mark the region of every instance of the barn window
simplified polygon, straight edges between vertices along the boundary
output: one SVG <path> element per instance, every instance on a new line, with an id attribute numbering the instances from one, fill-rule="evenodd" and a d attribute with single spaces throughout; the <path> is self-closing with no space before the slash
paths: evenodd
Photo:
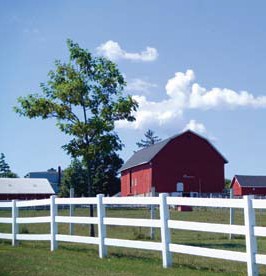
<path id="1" fill-rule="evenodd" d="M 183 192 L 184 190 L 184 184 L 182 182 L 178 182 L 176 185 L 176 191 L 179 192 Z"/>

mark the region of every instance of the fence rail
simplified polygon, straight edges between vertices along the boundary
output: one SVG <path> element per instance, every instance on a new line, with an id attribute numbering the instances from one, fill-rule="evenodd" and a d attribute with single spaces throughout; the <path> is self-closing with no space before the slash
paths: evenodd
<path id="1" fill-rule="evenodd" d="M 165 194 L 160 194 L 160 197 L 138 198 L 110 198 L 99 195 L 94 198 L 57 198 L 53 196 L 49 199 L 24 201 L 0 202 L 0 208 L 11 208 L 12 212 L 12 217 L 0 217 L 0 223 L 12 224 L 12 233 L 0 233 L 0 239 L 6 239 L 11 240 L 13 246 L 18 245 L 18 241 L 23 240 L 29 240 L 50 241 L 52 251 L 57 249 L 58 243 L 62 241 L 67 242 L 93 244 L 98 245 L 100 258 L 107 256 L 107 247 L 112 246 L 132 248 L 161 251 L 162 255 L 163 267 L 170 267 L 172 264 L 172 253 L 178 253 L 243 262 L 247 262 L 247 269 L 248 275 L 258 275 L 258 264 L 262 264 L 266 265 L 266 255 L 257 254 L 257 237 L 266 237 L 266 227 L 259 227 L 255 225 L 255 209 L 266 209 L 266 199 L 255 199 L 251 196 L 246 196 L 242 199 L 200 198 L 191 198 L 169 197 Z M 171 229 L 199 231 L 217 233 L 235 234 L 245 236 L 246 244 L 246 252 L 241 252 L 226 250 L 222 250 L 177 244 L 171 243 Z M 244 210 L 244 225 L 236 225 L 212 223 L 171 220 L 169 214 L 169 207 L 174 205 L 231 208 L 240 208 Z M 161 241 L 157 242 L 147 241 L 141 241 L 107 238 L 106 225 L 148 227 L 160 228 L 161 233 Z M 127 206 L 144 205 L 159 206 L 160 219 L 116 218 L 106 217 L 105 212 L 105 207 L 109 205 Z M 98 237 L 91 237 L 72 235 L 64 235 L 58 234 L 58 223 L 83 224 L 96 224 L 98 227 Z M 58 216 L 58 206 L 63 205 L 80 205 L 78 204 L 87 205 L 93 204 L 97 206 L 97 217 Z M 19 224 L 31 224 L 34 223 L 50 223 L 50 234 L 19 234 Z M 19 217 L 19 208 L 31 207 L 34 206 L 50 206 L 50 215 L 41 217 Z"/>

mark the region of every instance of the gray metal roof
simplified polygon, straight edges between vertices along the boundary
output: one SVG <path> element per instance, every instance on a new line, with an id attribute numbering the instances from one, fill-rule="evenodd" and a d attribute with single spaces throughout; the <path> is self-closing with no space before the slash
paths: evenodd
<path id="1" fill-rule="evenodd" d="M 125 170 L 132 167 L 150 162 L 155 156 L 171 139 L 169 138 L 167 139 L 162 141 L 146 148 L 140 150 L 134 153 L 132 157 L 124 164 L 120 170 L 121 171 Z"/>
<path id="2" fill-rule="evenodd" d="M 41 179 L 19 178 L 0 178 L 0 194 L 54 194 L 54 191 L 52 187 L 47 179 Z"/>
<path id="3" fill-rule="evenodd" d="M 266 176 L 259 176 L 241 175 L 235 175 L 235 177 L 240 185 L 240 186 L 245 187 L 266 187 Z"/>
<path id="4" fill-rule="evenodd" d="M 195 135 L 203 139 L 209 143 L 211 147 L 213 147 L 216 152 L 224 159 L 225 163 L 229 163 L 228 162 L 220 152 L 205 138 L 201 136 L 190 130 L 188 130 L 184 132 L 166 139 L 149 147 L 140 150 L 134 153 L 132 157 L 124 164 L 120 170 L 121 171 L 140 165 L 149 163 L 170 141 L 182 135 L 187 132 L 190 132 Z"/>

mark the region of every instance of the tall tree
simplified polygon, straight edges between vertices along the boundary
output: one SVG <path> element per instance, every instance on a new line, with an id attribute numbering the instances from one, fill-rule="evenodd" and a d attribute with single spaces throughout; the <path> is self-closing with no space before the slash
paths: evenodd
<path id="1" fill-rule="evenodd" d="M 141 141 L 136 143 L 136 145 L 140 148 L 146 148 L 156 143 L 161 141 L 161 137 L 160 139 L 159 137 L 155 135 L 154 131 L 153 131 L 149 129 L 148 129 L 146 133 L 144 134 L 145 138 L 143 139 L 141 139 Z"/>
<path id="2" fill-rule="evenodd" d="M 70 188 L 74 188 L 75 192 L 75 195 L 79 197 L 88 195 L 87 181 L 87 177 L 86 170 L 83 165 L 81 161 L 79 159 L 75 158 L 76 159 L 73 159 L 69 167 L 65 169 L 64 170 L 62 179 L 60 187 L 59 195 L 64 197 L 68 197 Z"/>
<path id="3" fill-rule="evenodd" d="M 123 162 L 117 155 L 108 155 L 104 156 L 97 156 L 97 160 L 95 160 L 91 169 L 92 179 L 93 184 L 92 189 L 93 194 L 97 194 L 102 193 L 106 195 L 114 195 L 120 191 L 120 180 L 117 175 L 117 171 L 121 166 Z M 69 167 L 64 170 L 62 181 L 60 186 L 60 190 L 59 195 L 64 197 L 68 197 L 69 195 L 70 188 L 74 188 L 75 192 L 75 196 L 79 197 L 82 196 L 88 196 L 87 181 L 86 167 L 84 166 L 83 162 L 78 159 L 73 159 Z"/>
<path id="4" fill-rule="evenodd" d="M 7 178 L 16 178 L 18 177 L 16 173 L 14 173 L 10 170 L 10 166 L 8 164 L 5 160 L 5 156 L 4 153 L 1 153 L 0 156 L 0 177 Z"/>
<path id="5" fill-rule="evenodd" d="M 102 193 L 106 195 L 111 195 L 111 196 L 119 192 L 120 190 L 120 180 L 117 175 L 118 170 L 122 166 L 123 162 L 123 161 L 117 154 L 113 153 L 107 155 L 105 154 L 101 156 L 98 156 L 97 160 L 95 160 L 95 167 L 94 165 L 92 169 L 93 175 L 93 185 L 92 189 L 94 194 Z"/>
<path id="6" fill-rule="evenodd" d="M 60 130 L 71 137 L 70 142 L 62 147 L 74 158 L 81 157 L 86 164 L 88 195 L 93 197 L 92 168 L 100 152 L 108 155 L 122 149 L 122 144 L 114 129 L 116 121 L 121 120 L 134 121 L 135 119 L 132 112 L 137 110 L 137 102 L 133 100 L 131 96 L 123 96 L 123 91 L 126 84 L 124 78 L 114 63 L 102 57 L 93 57 L 91 53 L 86 50 L 79 47 L 79 45 L 68 39 L 67 44 L 70 54 L 70 58 L 68 63 L 63 63 L 57 60 L 55 63 L 56 68 L 48 74 L 49 80 L 45 83 L 41 83 L 42 94 L 31 94 L 25 97 L 18 98 L 19 105 L 14 110 L 21 115 L 31 118 L 39 117 L 43 119 L 53 118 L 57 118 L 57 125 Z M 93 208 L 91 207 L 91 214 L 93 217 Z M 93 236 L 93 227 L 91 227 L 91 233 Z"/>

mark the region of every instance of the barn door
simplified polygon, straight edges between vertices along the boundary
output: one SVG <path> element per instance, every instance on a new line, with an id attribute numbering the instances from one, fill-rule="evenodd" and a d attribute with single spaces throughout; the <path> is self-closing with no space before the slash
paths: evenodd
<path id="1" fill-rule="evenodd" d="M 190 193 L 200 193 L 200 190 L 198 177 L 193 174 L 187 175 L 186 173 L 184 176 L 183 174 L 183 179 L 185 190 L 185 192 L 189 194 L 190 196 Z"/>

